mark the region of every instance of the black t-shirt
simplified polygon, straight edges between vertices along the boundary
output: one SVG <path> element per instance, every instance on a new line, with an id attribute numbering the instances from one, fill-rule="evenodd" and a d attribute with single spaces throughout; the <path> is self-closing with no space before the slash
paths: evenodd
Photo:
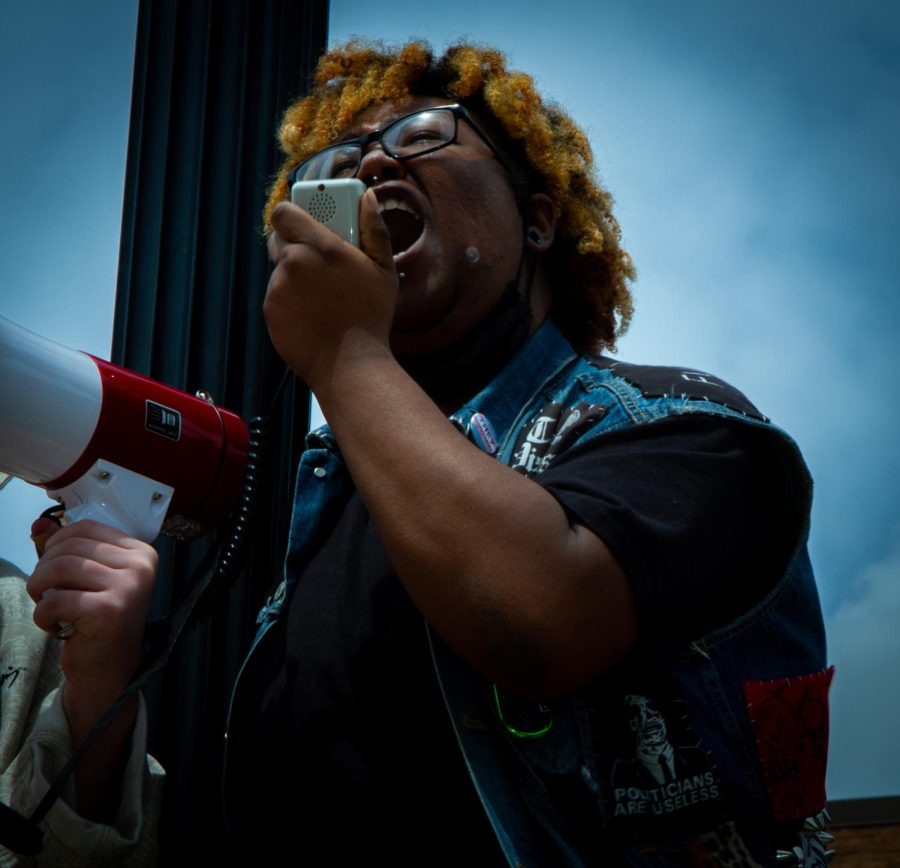
<path id="1" fill-rule="evenodd" d="M 272 681 L 260 685 L 260 710 L 247 748 L 258 761 L 246 763 L 239 789 L 245 795 L 240 832 L 250 852 L 261 858 L 269 845 L 272 859 L 296 844 L 299 853 L 326 853 L 330 864 L 361 864 L 380 854 L 394 865 L 504 864 L 470 782 L 445 711 L 430 660 L 423 621 L 394 572 L 379 535 L 358 495 L 353 496 L 322 547 L 299 579 L 279 634 L 270 643 Z M 618 559 L 635 591 L 643 644 L 664 646 L 690 640 L 752 606 L 774 585 L 783 570 L 801 517 L 792 515 L 782 471 L 762 433 L 746 425 L 704 417 L 680 417 L 605 435 L 560 455 L 535 481 L 555 496 L 573 520 L 597 533 Z"/>

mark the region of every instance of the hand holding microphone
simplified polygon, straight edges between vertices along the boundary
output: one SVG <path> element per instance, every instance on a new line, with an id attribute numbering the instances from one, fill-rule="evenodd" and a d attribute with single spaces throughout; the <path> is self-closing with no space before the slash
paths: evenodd
<path id="1" fill-rule="evenodd" d="M 346 243 L 314 217 L 289 203 L 280 203 L 270 216 L 273 229 L 268 242 L 268 250 L 274 266 L 262 307 L 273 345 L 297 376 L 315 392 L 320 383 L 329 381 L 337 363 L 346 358 L 361 358 L 373 353 L 390 353 L 389 340 L 399 289 L 399 280 L 394 263 L 389 233 L 380 214 L 374 191 L 370 189 L 362 198 L 359 210 L 359 249 Z"/>

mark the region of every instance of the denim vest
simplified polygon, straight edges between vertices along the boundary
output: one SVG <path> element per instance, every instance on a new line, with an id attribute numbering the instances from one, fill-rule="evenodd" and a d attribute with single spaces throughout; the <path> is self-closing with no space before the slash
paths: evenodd
<path id="1" fill-rule="evenodd" d="M 506 858 L 511 866 L 575 866 L 594 863 L 652 866 L 695 864 L 702 854 L 714 864 L 774 865 L 777 837 L 796 830 L 824 804 L 824 747 L 828 722 L 814 716 L 823 706 L 830 672 L 825 671 L 825 642 L 819 602 L 805 546 L 812 486 L 797 447 L 738 392 L 711 375 L 686 370 L 629 366 L 609 359 L 579 357 L 550 321 L 536 332 L 490 385 L 452 416 L 451 422 L 483 449 L 525 475 L 539 475 L 563 450 L 613 431 L 682 414 L 714 415 L 763 429 L 796 485 L 796 497 L 804 517 L 787 570 L 765 599 L 731 623 L 684 646 L 639 656 L 576 696 L 547 705 L 506 697 L 429 634 L 436 673 L 465 764 Z M 250 655 L 278 618 L 294 584 L 338 517 L 353 487 L 328 427 L 310 433 L 300 462 L 284 580 L 259 615 L 260 627 Z"/>

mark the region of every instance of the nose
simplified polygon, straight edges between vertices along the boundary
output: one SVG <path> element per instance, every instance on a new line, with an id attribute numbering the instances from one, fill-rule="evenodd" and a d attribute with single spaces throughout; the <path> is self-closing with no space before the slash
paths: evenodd
<path id="1" fill-rule="evenodd" d="M 356 176 L 363 181 L 367 187 L 372 187 L 381 182 L 388 180 L 394 180 L 405 177 L 405 168 L 403 162 L 398 160 L 386 153 L 381 145 L 374 142 L 363 154 Z"/>

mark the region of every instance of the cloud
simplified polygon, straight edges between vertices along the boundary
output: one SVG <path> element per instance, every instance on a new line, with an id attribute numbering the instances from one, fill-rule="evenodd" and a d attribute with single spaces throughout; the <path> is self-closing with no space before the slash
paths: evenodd
<path id="1" fill-rule="evenodd" d="M 900 529 L 898 525 L 889 554 L 863 571 L 853 585 L 855 595 L 840 606 L 830 620 L 828 633 L 831 659 L 837 669 L 832 690 L 832 736 L 829 766 L 829 797 L 835 799 L 900 794 L 900 630 Z"/>

